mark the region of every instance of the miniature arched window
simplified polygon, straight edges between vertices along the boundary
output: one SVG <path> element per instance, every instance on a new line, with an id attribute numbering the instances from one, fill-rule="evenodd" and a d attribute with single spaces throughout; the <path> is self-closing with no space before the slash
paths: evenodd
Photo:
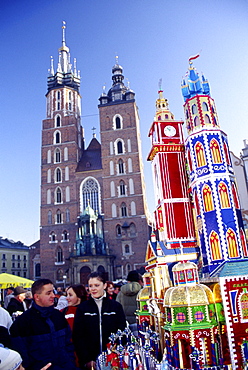
<path id="1" fill-rule="evenodd" d="M 56 163 L 60 163 L 61 161 L 61 152 L 59 148 L 56 148 L 55 152 L 54 161 Z"/>
<path id="2" fill-rule="evenodd" d="M 129 179 L 129 192 L 130 194 L 134 194 L 134 184 L 133 179 Z"/>
<path id="3" fill-rule="evenodd" d="M 125 184 L 123 180 L 121 180 L 119 184 L 119 195 L 122 196 L 126 194 Z"/>
<path id="4" fill-rule="evenodd" d="M 55 131 L 54 134 L 54 144 L 58 144 L 61 143 L 61 135 L 60 131 Z"/>
<path id="5" fill-rule="evenodd" d="M 55 172 L 55 182 L 61 182 L 62 180 L 61 169 L 59 168 L 57 168 Z"/>
<path id="6" fill-rule="evenodd" d="M 120 225 L 118 224 L 116 227 L 116 236 L 120 237 L 122 234 L 122 230 Z"/>
<path id="7" fill-rule="evenodd" d="M 226 142 L 224 140 L 224 151 L 226 159 L 228 165 L 231 165 L 230 155 L 229 152 L 228 147 Z"/>
<path id="8" fill-rule="evenodd" d="M 111 181 L 110 184 L 110 189 L 111 197 L 115 197 L 115 186 L 114 181 Z"/>
<path id="9" fill-rule="evenodd" d="M 69 168 L 67 165 L 65 168 L 65 181 L 68 181 L 69 179 Z"/>
<path id="10" fill-rule="evenodd" d="M 117 129 L 121 129 L 121 120 L 119 116 L 116 116 L 115 121 L 115 128 Z"/>
<path id="11" fill-rule="evenodd" d="M 69 223 L 70 221 L 70 211 L 67 207 L 66 212 L 66 222 Z"/>
<path id="12" fill-rule="evenodd" d="M 208 106 L 206 102 L 204 102 L 203 101 L 202 106 L 203 111 L 208 111 L 208 109 L 209 111 Z"/>
<path id="13" fill-rule="evenodd" d="M 51 191 L 49 188 L 47 191 L 47 204 L 51 204 Z"/>
<path id="14" fill-rule="evenodd" d="M 213 230 L 210 234 L 209 239 L 210 248 L 212 260 L 218 260 L 222 259 L 221 247 L 220 242 L 219 235 L 214 231 Z"/>
<path id="15" fill-rule="evenodd" d="M 62 223 L 62 215 L 60 210 L 57 210 L 56 215 L 56 223 L 58 224 Z"/>
<path id="16" fill-rule="evenodd" d="M 62 236 L 63 237 L 63 241 L 68 241 L 68 232 L 65 230 L 64 229 Z"/>
<path id="17" fill-rule="evenodd" d="M 247 321 L 248 319 L 248 293 L 246 291 L 241 294 L 240 299 L 241 313 L 242 319 Z"/>
<path id="18" fill-rule="evenodd" d="M 213 211 L 214 207 L 213 204 L 213 200 L 212 193 L 211 189 L 209 185 L 205 184 L 202 191 L 203 195 L 203 199 L 204 207 L 205 212 L 208 212 Z"/>
<path id="19" fill-rule="evenodd" d="M 248 251 L 246 237 L 243 229 L 240 229 L 240 234 L 241 244 L 243 252 L 244 257 L 248 257 Z"/>
<path id="20" fill-rule="evenodd" d="M 68 149 L 66 146 L 64 149 L 64 161 L 68 161 Z"/>
<path id="21" fill-rule="evenodd" d="M 198 168 L 199 167 L 201 167 L 206 165 L 206 161 L 204 148 L 202 143 L 198 141 L 195 145 L 195 151 L 197 163 Z"/>
<path id="22" fill-rule="evenodd" d="M 130 158 L 128 158 L 128 171 L 129 173 L 133 172 L 132 161 L 132 159 Z"/>
<path id="23" fill-rule="evenodd" d="M 124 163 L 122 159 L 119 159 L 118 164 L 118 172 L 119 174 L 123 174 L 124 172 Z"/>
<path id="24" fill-rule="evenodd" d="M 129 228 L 130 236 L 131 237 L 137 236 L 136 235 L 136 227 L 134 223 L 131 223 Z"/>
<path id="25" fill-rule="evenodd" d="M 228 248 L 228 254 L 230 258 L 234 258 L 239 257 L 239 253 L 238 248 L 236 236 L 234 232 L 230 227 L 227 231 L 226 236 Z"/>
<path id="26" fill-rule="evenodd" d="M 57 261 L 58 263 L 62 263 L 63 261 L 63 253 L 62 248 L 58 247 L 57 250 Z"/>
<path id="27" fill-rule="evenodd" d="M 51 232 L 50 235 L 50 241 L 54 243 L 56 240 L 56 236 L 54 232 Z"/>
<path id="28" fill-rule="evenodd" d="M 47 174 L 47 183 L 51 183 L 51 169 L 48 169 Z"/>
<path id="29" fill-rule="evenodd" d="M 117 211 L 116 204 L 113 203 L 112 206 L 112 217 L 117 217 Z"/>
<path id="30" fill-rule="evenodd" d="M 207 124 L 211 124 L 211 122 L 210 118 L 208 114 L 205 114 L 204 119 L 204 123 Z"/>
<path id="31" fill-rule="evenodd" d="M 220 182 L 218 186 L 218 189 L 220 198 L 221 208 L 230 208 L 230 201 L 228 193 L 228 189 L 225 183 L 224 182 Z"/>
<path id="32" fill-rule="evenodd" d="M 194 119 L 194 125 L 195 127 L 200 126 L 200 120 L 198 116 L 197 115 Z"/>
<path id="33" fill-rule="evenodd" d="M 57 274 L 56 280 L 59 281 L 63 281 L 63 278 L 64 274 L 62 269 L 58 269 L 57 273 L 56 276 Z"/>
<path id="34" fill-rule="evenodd" d="M 123 202 L 121 205 L 121 217 L 127 217 L 127 207 L 125 203 Z"/>
<path id="35" fill-rule="evenodd" d="M 123 145 L 122 141 L 119 140 L 117 143 L 117 154 L 122 154 L 123 152 Z"/>
<path id="36" fill-rule="evenodd" d="M 47 163 L 51 163 L 51 151 L 50 148 L 47 152 Z"/>
<path id="37" fill-rule="evenodd" d="M 52 212 L 50 209 L 48 212 L 48 219 L 47 220 L 48 224 L 52 224 Z"/>
<path id="38" fill-rule="evenodd" d="M 198 215 L 200 215 L 200 211 L 199 200 L 197 195 L 197 191 L 195 189 L 194 194 L 194 203 L 197 216 Z"/>
<path id="39" fill-rule="evenodd" d="M 62 126 L 61 125 L 61 119 L 60 115 L 57 115 L 56 118 L 56 122 L 55 126 L 58 127 Z"/>
<path id="40" fill-rule="evenodd" d="M 132 201 L 131 204 L 131 215 L 134 216 L 136 215 L 136 205 L 134 201 Z"/>
<path id="41" fill-rule="evenodd" d="M 232 183 L 232 191 L 234 202 L 234 204 L 236 209 L 240 209 L 240 205 L 238 196 L 236 187 L 235 183 Z"/>
<path id="42" fill-rule="evenodd" d="M 113 161 L 111 161 L 109 162 L 110 168 L 110 175 L 114 175 L 114 165 Z"/>
<path id="43" fill-rule="evenodd" d="M 70 187 L 68 186 L 67 185 L 65 190 L 66 190 L 65 194 L 66 192 L 66 202 L 69 202 L 70 200 Z"/>
<path id="44" fill-rule="evenodd" d="M 88 202 L 90 204 L 91 208 L 93 208 L 96 213 L 96 210 L 99 214 L 101 212 L 100 199 L 100 188 L 99 184 L 95 178 L 91 177 L 89 177 L 84 180 L 82 184 L 82 188 L 81 192 L 82 196 L 82 212 L 88 206 Z"/>
<path id="45" fill-rule="evenodd" d="M 197 108 L 196 104 L 193 104 L 191 109 L 192 113 L 192 114 L 196 114 L 197 112 Z"/>
<path id="46" fill-rule="evenodd" d="M 222 161 L 220 149 L 219 144 L 216 139 L 213 138 L 210 142 L 210 150 L 212 155 L 213 163 L 221 163 Z"/>
<path id="47" fill-rule="evenodd" d="M 55 202 L 57 203 L 61 203 L 62 201 L 62 192 L 60 188 L 57 188 L 55 192 Z"/>
<path id="48" fill-rule="evenodd" d="M 189 119 L 189 113 L 187 109 L 186 109 L 185 113 L 186 119 Z"/>

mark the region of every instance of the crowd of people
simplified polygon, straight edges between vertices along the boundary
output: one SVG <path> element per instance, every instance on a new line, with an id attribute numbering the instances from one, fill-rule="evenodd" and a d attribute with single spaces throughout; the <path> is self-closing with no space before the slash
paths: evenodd
<path id="1" fill-rule="evenodd" d="M 27 291 L 20 286 L 7 288 L 4 302 L 4 308 L 0 306 L 0 370 L 45 370 L 49 368 L 53 370 L 65 370 L 88 369 L 92 370 L 96 368 L 96 360 L 100 353 L 105 350 L 111 334 L 124 329 L 128 325 L 133 332 L 137 335 L 135 312 L 137 308 L 136 297 L 142 286 L 142 276 L 136 271 L 130 271 L 127 277 L 127 284 L 117 285 L 110 281 L 106 281 L 103 275 L 97 272 L 91 273 L 88 277 L 88 282 L 86 286 L 80 284 L 68 286 L 64 293 L 62 288 L 55 290 L 52 280 L 46 279 L 39 279 L 33 283 L 31 290 Z"/>

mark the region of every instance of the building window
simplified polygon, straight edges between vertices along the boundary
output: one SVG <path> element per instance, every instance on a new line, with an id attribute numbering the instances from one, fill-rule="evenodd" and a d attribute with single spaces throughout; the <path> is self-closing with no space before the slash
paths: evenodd
<path id="1" fill-rule="evenodd" d="M 27 275 L 25 271 L 23 272 L 23 276 L 25 279 Z"/>
<path id="2" fill-rule="evenodd" d="M 47 163 L 51 163 L 51 151 L 50 148 L 47 152 Z"/>
<path id="3" fill-rule="evenodd" d="M 123 202 L 121 205 L 121 217 L 127 217 L 127 208 L 125 203 Z"/>
<path id="4" fill-rule="evenodd" d="M 114 175 L 114 165 L 113 161 L 111 161 L 109 162 L 110 168 L 110 175 Z"/>
<path id="5" fill-rule="evenodd" d="M 208 111 L 208 109 L 209 111 L 208 106 L 206 102 L 204 102 L 203 101 L 202 106 L 203 111 Z"/>
<path id="6" fill-rule="evenodd" d="M 57 183 L 62 181 L 61 169 L 59 168 L 57 168 L 55 172 L 55 182 L 57 182 Z"/>
<path id="7" fill-rule="evenodd" d="M 57 188 L 56 191 L 55 195 L 56 203 L 61 203 L 62 201 L 62 193 L 60 188 Z"/>
<path id="8" fill-rule="evenodd" d="M 120 225 L 118 224 L 116 227 L 116 236 L 119 237 L 122 235 L 122 230 Z"/>
<path id="9" fill-rule="evenodd" d="M 119 159 L 118 164 L 118 173 L 120 174 L 124 174 L 124 163 L 122 159 Z"/>
<path id="10" fill-rule="evenodd" d="M 213 201 L 212 192 L 210 186 L 206 184 L 203 189 L 203 196 L 204 208 L 205 212 L 208 212 L 213 211 L 214 207 L 213 205 Z"/>
<path id="11" fill-rule="evenodd" d="M 118 115 L 115 119 L 115 128 L 117 129 L 121 129 L 121 120 L 119 116 Z"/>
<path id="12" fill-rule="evenodd" d="M 50 235 L 50 240 L 52 243 L 56 242 L 56 236 L 54 232 L 51 232 Z"/>
<path id="13" fill-rule="evenodd" d="M 100 188 L 98 182 L 93 178 L 86 178 L 82 183 L 82 188 L 81 192 L 82 196 L 82 202 L 81 204 L 82 208 L 82 212 L 90 203 L 91 208 L 92 208 L 99 213 L 101 212 L 100 205 Z"/>
<path id="14" fill-rule="evenodd" d="M 131 215 L 134 216 L 136 215 L 136 205 L 134 201 L 132 201 L 131 204 Z"/>
<path id="15" fill-rule="evenodd" d="M 61 247 L 58 247 L 57 252 L 57 261 L 58 263 L 62 263 L 63 261 L 63 252 Z"/>
<path id="16" fill-rule="evenodd" d="M 128 171 L 129 173 L 133 172 L 132 163 L 132 159 L 130 158 L 128 158 Z"/>
<path id="17" fill-rule="evenodd" d="M 226 235 L 228 247 L 228 254 L 230 258 L 235 258 L 239 257 L 239 253 L 238 248 L 236 236 L 234 231 L 230 228 L 227 231 Z"/>
<path id="18" fill-rule="evenodd" d="M 15 268 L 15 262 L 12 262 L 12 268 Z"/>
<path id="19" fill-rule="evenodd" d="M 130 237 L 135 237 L 136 235 L 136 227 L 134 223 L 131 223 L 129 229 Z"/>
<path id="20" fill-rule="evenodd" d="M 47 191 L 47 204 L 51 204 L 51 191 L 49 188 Z"/>
<path id="21" fill-rule="evenodd" d="M 123 152 L 123 145 L 122 141 L 118 141 L 117 144 L 117 154 L 122 154 Z"/>
<path id="22" fill-rule="evenodd" d="M 60 163 L 61 161 L 61 152 L 59 148 L 56 148 L 55 152 L 55 156 L 54 159 L 55 163 Z"/>
<path id="23" fill-rule="evenodd" d="M 193 103 L 192 107 L 191 111 L 192 109 L 192 114 L 196 114 L 197 112 L 197 108 L 195 103 L 194 105 Z"/>
<path id="24" fill-rule="evenodd" d="M 130 247 L 127 243 L 127 245 L 125 245 L 124 250 L 125 254 L 130 254 Z"/>
<path id="25" fill-rule="evenodd" d="M 2 268 L 5 268 L 6 267 L 6 263 L 4 262 L 2 262 Z"/>
<path id="26" fill-rule="evenodd" d="M 197 166 L 200 167 L 204 166 L 206 165 L 206 161 L 204 148 L 202 143 L 198 141 L 195 145 L 195 150 L 197 162 Z"/>
<path id="27" fill-rule="evenodd" d="M 125 185 L 124 181 L 121 180 L 119 184 L 119 192 L 120 196 L 124 196 L 126 193 L 125 189 Z"/>
<path id="28" fill-rule="evenodd" d="M 220 152 L 220 148 L 218 143 L 216 139 L 212 139 L 210 142 L 210 150 L 212 155 L 213 163 L 219 164 L 217 163 L 222 163 L 221 153 Z"/>
<path id="29" fill-rule="evenodd" d="M 48 169 L 47 174 L 47 183 L 51 183 L 51 169 Z"/>
<path id="30" fill-rule="evenodd" d="M 56 223 L 58 224 L 62 223 L 62 215 L 60 210 L 57 210 L 56 215 Z"/>
<path id="31" fill-rule="evenodd" d="M 65 181 L 69 181 L 69 168 L 67 165 L 65 168 Z"/>
<path id="32" fill-rule="evenodd" d="M 68 185 L 66 188 L 66 202 L 69 202 L 70 200 L 70 188 Z"/>
<path id="33" fill-rule="evenodd" d="M 134 186 L 133 179 L 129 179 L 129 192 L 130 194 L 134 194 Z"/>
<path id="34" fill-rule="evenodd" d="M 52 224 L 52 213 L 50 209 L 48 212 L 48 224 Z"/>
<path id="35" fill-rule="evenodd" d="M 60 131 L 55 131 L 54 134 L 54 144 L 58 144 L 61 143 L 61 135 Z"/>
<path id="36" fill-rule="evenodd" d="M 61 125 L 61 118 L 58 114 L 58 116 L 56 116 L 56 127 L 60 127 Z"/>
<path id="37" fill-rule="evenodd" d="M 110 184 L 110 191 L 111 197 L 114 197 L 115 195 L 115 186 L 114 181 L 111 181 Z"/>
<path id="38" fill-rule="evenodd" d="M 226 184 L 222 182 L 220 182 L 218 186 L 219 195 L 220 199 L 221 208 L 223 209 L 226 208 L 230 208 L 230 202 L 229 198 L 228 191 Z"/>
<path id="39" fill-rule="evenodd" d="M 3 253 L 2 256 L 2 260 L 6 260 L 6 254 Z"/>
<path id="40" fill-rule="evenodd" d="M 68 232 L 65 230 L 62 235 L 63 239 L 63 241 L 68 241 Z"/>
<path id="41" fill-rule="evenodd" d="M 112 206 L 112 217 L 117 217 L 117 209 L 116 204 L 113 203 Z"/>
<path id="42" fill-rule="evenodd" d="M 68 209 L 66 209 L 66 222 L 69 223 L 70 221 L 70 210 Z"/>
<path id="43" fill-rule="evenodd" d="M 64 161 L 67 161 L 68 159 L 68 149 L 66 146 L 64 149 Z"/>

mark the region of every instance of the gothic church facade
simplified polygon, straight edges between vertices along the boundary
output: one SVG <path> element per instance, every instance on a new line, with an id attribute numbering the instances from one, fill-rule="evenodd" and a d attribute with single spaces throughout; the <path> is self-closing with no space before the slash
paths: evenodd
<path id="1" fill-rule="evenodd" d="M 57 285 L 66 280 L 67 283 L 85 283 L 87 275 L 93 271 L 103 271 L 108 279 L 125 278 L 130 270 L 143 268 L 145 257 L 145 251 L 149 233 L 142 161 L 138 111 L 135 100 L 135 93 L 123 83 L 123 71 L 117 60 L 112 70 L 112 86 L 107 93 L 103 92 L 99 99 L 100 126 L 101 144 L 94 135 L 86 149 L 84 133 L 81 123 L 80 77 L 74 59 L 74 67 L 70 62 L 70 53 L 65 41 L 65 26 L 62 26 L 62 45 L 59 51 L 58 67 L 55 72 L 52 58 L 48 79 L 46 119 L 43 120 L 42 129 L 41 168 L 41 207 L 40 252 L 41 276 L 51 278 Z"/>

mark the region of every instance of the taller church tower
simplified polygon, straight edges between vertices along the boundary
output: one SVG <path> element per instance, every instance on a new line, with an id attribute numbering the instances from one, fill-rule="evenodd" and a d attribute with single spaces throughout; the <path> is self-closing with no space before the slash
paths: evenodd
<path id="1" fill-rule="evenodd" d="M 74 68 L 71 63 L 69 49 L 66 45 L 65 36 L 65 23 L 63 23 L 62 32 L 62 45 L 59 49 L 59 59 L 57 68 L 54 72 L 53 60 L 51 57 L 51 65 L 47 82 L 48 90 L 46 95 L 47 103 L 47 108 L 46 119 L 43 120 L 42 129 L 41 166 L 41 214 L 40 237 L 40 250 L 41 276 L 49 278 L 55 281 L 63 281 L 63 276 L 69 268 L 69 257 L 74 244 L 77 227 L 75 223 L 78 215 L 78 197 L 75 179 L 75 174 L 82 149 L 82 129 L 80 123 L 81 98 L 79 93 L 80 81 L 79 73 L 76 68 L 76 60 L 74 60 Z"/>
<path id="2" fill-rule="evenodd" d="M 138 110 L 135 100 L 135 93 L 123 83 L 124 78 L 123 71 L 116 57 L 116 62 L 112 70 L 112 86 L 107 93 L 104 92 L 99 99 L 100 124 L 102 156 L 103 176 L 103 190 L 102 197 L 104 216 L 104 223 L 105 241 L 107 242 L 110 253 L 115 255 L 116 278 L 126 277 L 129 271 L 144 266 L 146 245 L 148 237 L 147 207 L 145 197 L 145 191 L 143 169 L 141 154 L 141 147 Z"/>

